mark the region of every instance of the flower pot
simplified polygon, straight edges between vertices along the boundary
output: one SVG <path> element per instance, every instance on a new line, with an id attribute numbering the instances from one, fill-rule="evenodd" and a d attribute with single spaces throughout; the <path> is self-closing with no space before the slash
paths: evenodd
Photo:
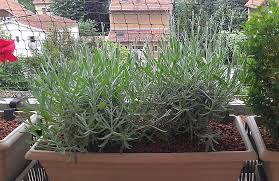
<path id="1" fill-rule="evenodd" d="M 31 135 L 27 133 L 25 133 L 27 125 L 23 123 L 14 130 L 7 136 L 2 140 L 0 140 L 0 181 L 14 181 L 14 180 L 20 173 L 24 168 L 26 164 L 27 160 L 24 157 L 25 154 L 30 148 L 28 141 L 30 142 L 31 140 Z M 31 118 L 32 122 L 35 121 L 35 116 L 34 114 Z"/>
<path id="2" fill-rule="evenodd" d="M 51 151 L 36 150 L 36 144 L 31 148 L 26 155 L 26 159 L 39 160 L 40 162 L 46 170 L 50 181 L 57 181 L 61 180 L 74 181 L 80 180 L 85 181 L 99 180 L 104 181 L 140 181 L 145 180 L 156 181 L 154 180 L 167 181 L 171 180 L 174 181 L 200 181 L 204 180 L 213 181 L 236 181 L 244 164 L 244 160 L 251 160 L 256 159 L 256 155 L 246 134 L 239 117 L 235 117 L 235 122 L 247 149 L 246 151 L 231 151 L 215 152 L 193 153 L 126 153 L 122 154 L 100 153 L 77 153 L 75 156 L 75 161 L 69 159 L 70 153 L 62 154 Z"/>
<path id="3" fill-rule="evenodd" d="M 252 135 L 253 138 L 259 154 L 260 159 L 263 161 L 263 166 L 265 170 L 268 181 L 278 181 L 279 179 L 279 152 L 273 151 L 268 150 L 266 147 L 260 132 L 257 125 L 255 116 L 249 116 L 247 123 L 251 131 Z"/>

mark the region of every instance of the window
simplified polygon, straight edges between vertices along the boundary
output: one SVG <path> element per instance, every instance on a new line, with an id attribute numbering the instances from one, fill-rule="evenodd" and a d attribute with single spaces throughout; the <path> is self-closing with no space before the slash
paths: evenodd
<path id="1" fill-rule="evenodd" d="M 16 36 L 16 42 L 19 43 L 19 36 Z"/>
<path id="2" fill-rule="evenodd" d="M 132 46 L 132 49 L 135 50 L 143 50 L 144 48 L 144 46 L 138 45 L 134 46 Z"/>
<path id="3" fill-rule="evenodd" d="M 158 46 L 154 46 L 153 49 L 154 52 L 157 52 L 158 50 Z"/>
<path id="4" fill-rule="evenodd" d="M 124 36 L 124 32 L 116 32 L 116 36 L 119 37 L 123 37 Z"/>
<path id="5" fill-rule="evenodd" d="M 34 36 L 30 36 L 29 39 L 31 43 L 34 43 L 35 41 L 35 37 Z"/>
<path id="6" fill-rule="evenodd" d="M 43 15 L 44 14 L 46 14 L 46 8 L 42 8 Z"/>

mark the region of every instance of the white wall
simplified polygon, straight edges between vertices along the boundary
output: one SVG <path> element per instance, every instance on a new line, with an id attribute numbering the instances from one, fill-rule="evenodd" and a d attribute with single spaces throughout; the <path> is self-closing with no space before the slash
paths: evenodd
<path id="1" fill-rule="evenodd" d="M 79 28 L 78 23 L 77 25 L 72 27 L 68 29 L 69 31 L 70 33 L 71 31 L 71 35 L 76 39 L 80 38 L 79 37 Z"/>
<path id="2" fill-rule="evenodd" d="M 41 50 L 41 46 L 44 39 L 45 39 L 46 35 L 42 30 L 26 26 L 22 24 L 18 23 L 14 21 L 8 21 L 0 23 L 0 27 L 5 31 L 10 34 L 11 34 L 12 39 L 15 40 L 16 49 L 14 53 L 17 56 L 22 56 L 26 57 L 28 56 L 32 56 L 32 50 L 31 52 L 32 47 L 34 49 Z M 34 37 L 35 38 L 35 42 L 31 42 L 30 37 Z M 18 40 L 17 42 L 17 38 L 18 36 Z"/>
<path id="3" fill-rule="evenodd" d="M 18 23 L 15 21 L 6 21 L 4 22 L 0 22 L 0 26 L 2 30 L 6 31 L 7 33 L 11 34 L 13 40 L 15 40 L 16 48 L 16 49 L 14 53 L 16 56 L 23 56 L 25 57 L 32 56 L 32 49 L 34 50 L 35 49 L 39 51 L 41 50 L 42 44 L 45 39 L 48 33 L 43 31 L 43 30 L 32 27 L 29 27 L 25 25 Z M 70 31 L 72 36 L 77 39 L 79 38 L 79 28 L 77 24 L 76 26 L 69 28 L 69 32 Z M 36 42 L 31 42 L 30 37 L 33 37 L 34 35 L 35 41 Z M 18 37 L 18 43 L 16 37 Z"/>

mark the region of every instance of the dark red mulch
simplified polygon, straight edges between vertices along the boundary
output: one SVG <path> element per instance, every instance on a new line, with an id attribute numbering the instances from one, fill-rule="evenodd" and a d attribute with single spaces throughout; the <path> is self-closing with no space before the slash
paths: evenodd
<path id="1" fill-rule="evenodd" d="M 261 126 L 259 126 L 259 129 L 265 144 L 267 149 L 271 151 L 279 151 L 279 140 L 277 140 L 273 139 L 270 133 L 265 127 Z"/>
<path id="2" fill-rule="evenodd" d="M 154 139 L 152 140 L 156 142 L 152 142 L 145 140 L 140 142 L 136 142 L 131 150 L 126 150 L 123 152 L 132 153 L 172 153 L 195 152 L 205 152 L 205 144 L 198 144 L 199 140 L 197 140 L 194 142 L 191 141 L 190 136 L 180 135 L 181 136 L 176 136 L 167 140 L 163 140 L 162 138 Z M 214 122 L 210 122 L 209 126 L 215 133 L 220 135 L 216 138 L 219 144 L 215 144 L 214 148 L 217 151 L 245 151 L 246 149 L 245 145 L 236 127 L 233 123 L 223 124 L 216 123 Z M 117 152 L 117 150 L 103 150 L 106 152 Z"/>
<path id="3" fill-rule="evenodd" d="M 22 116 L 18 116 L 15 120 L 11 121 L 7 121 L 2 118 L 2 115 L 0 115 L 0 140 L 4 139 L 4 138 L 20 125 L 25 119 L 26 121 L 26 116 L 20 117 Z"/>

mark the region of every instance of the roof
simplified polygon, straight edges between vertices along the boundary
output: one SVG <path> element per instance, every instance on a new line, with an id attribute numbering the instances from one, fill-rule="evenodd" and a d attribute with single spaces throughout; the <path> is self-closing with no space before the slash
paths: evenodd
<path id="1" fill-rule="evenodd" d="M 172 0 L 111 0 L 110 9 L 110 11 L 172 11 L 173 9 L 173 5 Z"/>
<path id="2" fill-rule="evenodd" d="M 121 43 L 138 42 L 157 42 L 161 40 L 166 34 L 164 34 L 164 30 L 123 30 L 125 31 L 119 30 L 113 30 L 115 31 L 110 31 L 108 38 L 108 39 L 112 41 Z"/>
<path id="3" fill-rule="evenodd" d="M 34 13 L 26 9 L 21 5 L 14 0 L 0 0 L 0 10 L 5 10 L 14 15 L 15 16 L 19 17 L 33 15 Z"/>
<path id="4" fill-rule="evenodd" d="M 50 0 L 34 0 L 33 3 L 34 5 L 39 4 L 50 4 L 53 2 Z"/>
<path id="5" fill-rule="evenodd" d="M 56 29 L 60 29 L 72 27 L 78 25 L 76 21 L 65 18 L 59 16 L 51 15 L 35 15 L 31 16 L 19 18 L 18 17 L 17 21 L 22 24 L 40 29 L 47 31 L 48 31 L 55 28 Z"/>
<path id="6" fill-rule="evenodd" d="M 29 26 L 37 28 L 43 30 L 48 31 L 53 28 L 60 29 L 76 26 L 77 22 L 73 20 L 53 15 L 38 15 L 24 8 L 24 7 L 14 0 L 0 0 L 0 10 L 4 10 L 10 13 L 14 16 L 16 17 L 16 21 L 19 23 Z M 44 0 L 47 1 L 51 1 L 49 0 Z"/>
<path id="7" fill-rule="evenodd" d="M 260 6 L 265 5 L 267 2 L 267 0 L 250 0 L 244 5 L 249 8 L 255 9 Z"/>

